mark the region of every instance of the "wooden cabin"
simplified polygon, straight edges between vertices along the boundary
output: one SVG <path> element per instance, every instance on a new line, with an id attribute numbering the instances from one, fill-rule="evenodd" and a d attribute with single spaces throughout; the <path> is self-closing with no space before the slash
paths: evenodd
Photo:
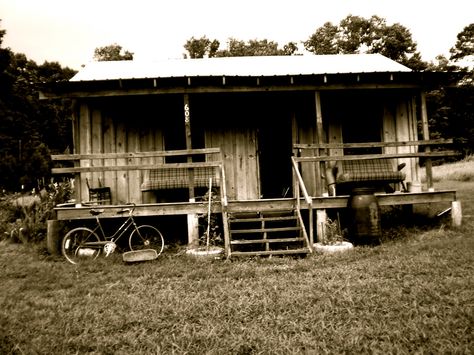
<path id="1" fill-rule="evenodd" d="M 47 98 L 61 97 L 74 99 L 73 127 L 74 154 L 52 156 L 62 166 L 53 169 L 54 174 L 74 174 L 76 178 L 76 205 L 56 207 L 57 220 L 90 219 L 90 208 L 99 203 L 111 218 L 122 204 L 135 203 L 138 216 L 187 216 L 189 245 L 197 244 L 196 216 L 207 211 L 202 199 L 210 186 L 218 188 L 218 198 L 212 201 L 212 213 L 222 214 L 226 256 L 280 254 L 311 252 L 315 241 L 322 238 L 327 211 L 346 208 L 351 186 L 372 185 L 380 205 L 411 205 L 420 203 L 451 202 L 454 224 L 461 224 L 461 208 L 455 191 L 437 191 L 433 185 L 430 158 L 454 153 L 432 149 L 450 141 L 430 140 L 424 92 L 437 83 L 436 73 L 419 73 L 378 54 L 209 58 L 205 59 L 182 59 L 152 62 L 129 61 L 89 63 L 67 83 L 59 83 L 43 96 Z M 425 162 L 426 180 L 421 186 L 420 158 Z"/>

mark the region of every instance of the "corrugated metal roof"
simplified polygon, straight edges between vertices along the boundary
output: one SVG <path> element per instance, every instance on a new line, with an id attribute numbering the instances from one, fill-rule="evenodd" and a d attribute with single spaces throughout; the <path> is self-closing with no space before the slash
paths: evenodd
<path id="1" fill-rule="evenodd" d="M 410 69 L 388 58 L 378 54 L 350 54 L 346 55 L 324 55 L 237 57 L 190 59 L 174 59 L 148 62 L 140 61 L 115 61 L 93 62 L 89 63 L 74 76 L 71 81 L 82 81 L 153 78 L 225 76 L 274 76 L 355 73 L 394 72 L 410 72 Z"/>

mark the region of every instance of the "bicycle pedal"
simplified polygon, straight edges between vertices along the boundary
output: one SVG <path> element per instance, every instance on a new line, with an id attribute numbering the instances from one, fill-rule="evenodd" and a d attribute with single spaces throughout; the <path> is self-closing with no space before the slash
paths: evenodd
<path id="1" fill-rule="evenodd" d="M 107 257 L 114 252 L 116 248 L 116 244 L 113 242 L 108 242 L 108 243 L 104 245 L 104 250 L 106 258 Z"/>

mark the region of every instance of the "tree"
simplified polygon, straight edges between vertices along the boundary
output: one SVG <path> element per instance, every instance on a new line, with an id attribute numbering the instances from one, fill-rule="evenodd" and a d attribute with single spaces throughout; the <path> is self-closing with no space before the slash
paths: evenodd
<path id="1" fill-rule="evenodd" d="M 326 22 L 324 25 L 317 29 L 315 33 L 304 43 L 305 48 L 309 51 L 315 54 L 338 54 L 339 51 L 338 46 L 338 27 L 334 25 L 330 22 Z"/>
<path id="2" fill-rule="evenodd" d="M 187 40 L 184 46 L 188 53 L 190 58 L 194 59 L 195 58 L 214 57 L 220 45 L 219 41 L 215 39 L 212 41 L 205 36 L 198 39 L 192 37 L 191 39 Z M 188 55 L 184 55 L 186 59 Z"/>
<path id="3" fill-rule="evenodd" d="M 283 49 L 278 49 L 278 43 L 273 41 L 269 41 L 266 39 L 261 40 L 255 39 L 247 42 L 233 38 L 229 38 L 228 44 L 228 48 L 217 52 L 215 56 L 222 57 L 249 56 L 268 56 L 293 55 L 297 49 L 297 45 L 293 42 L 288 43 Z"/>
<path id="4" fill-rule="evenodd" d="M 220 42 L 217 40 L 210 41 L 206 36 L 197 39 L 193 37 L 185 42 L 184 47 L 187 51 L 190 58 L 219 57 L 253 56 L 289 55 L 294 55 L 298 49 L 296 42 L 288 42 L 282 49 L 278 48 L 278 43 L 273 41 L 269 41 L 266 39 L 260 40 L 254 39 L 247 42 L 233 38 L 228 39 L 227 49 L 219 50 Z M 187 56 L 185 53 L 185 59 Z"/>
<path id="5" fill-rule="evenodd" d="M 0 169 L 3 173 L 0 177 L 0 187 L 10 190 L 17 190 L 22 183 L 28 188 L 35 186 L 37 180 L 49 176 L 50 152 L 60 153 L 71 143 L 70 103 L 64 100 L 40 101 L 38 92 L 43 85 L 70 79 L 76 73 L 71 69 L 62 67 L 56 62 L 45 62 L 41 65 L 27 58 L 24 54 L 14 53 L 9 49 L 0 48 Z M 0 45 L 6 31 L 0 30 Z"/>
<path id="6" fill-rule="evenodd" d="M 470 24 L 463 29 L 457 36 L 457 41 L 450 51 L 451 55 L 450 60 L 443 56 L 437 56 L 437 64 L 432 64 L 430 69 L 434 71 L 443 71 L 448 72 L 459 71 L 462 75 L 456 86 L 443 88 L 429 92 L 427 96 L 427 102 L 430 115 L 430 125 L 433 127 L 432 132 L 435 137 L 454 138 L 459 150 L 465 155 L 469 155 L 474 153 L 474 65 L 473 61 L 474 55 L 474 24 Z"/>
<path id="7" fill-rule="evenodd" d="M 99 61 L 116 61 L 129 60 L 133 60 L 134 53 L 130 52 L 126 50 L 123 50 L 122 46 L 115 43 L 110 45 L 96 48 L 94 52 L 94 60 Z"/>
<path id="8" fill-rule="evenodd" d="M 464 28 L 457 36 L 457 40 L 454 46 L 450 50 L 451 55 L 450 59 L 456 61 L 462 60 L 470 57 L 470 60 L 474 60 L 474 22 Z"/>
<path id="9" fill-rule="evenodd" d="M 350 15 L 340 21 L 339 25 L 335 25 L 330 22 L 326 22 L 323 26 L 319 27 L 304 43 L 305 48 L 309 51 L 315 54 L 341 54 L 364 53 L 379 53 L 411 68 L 417 70 L 421 70 L 426 68 L 426 63 L 422 62 L 420 54 L 416 51 L 417 45 L 413 40 L 410 31 L 400 24 L 387 25 L 386 20 L 380 17 L 374 15 L 369 19 L 357 16 Z"/>

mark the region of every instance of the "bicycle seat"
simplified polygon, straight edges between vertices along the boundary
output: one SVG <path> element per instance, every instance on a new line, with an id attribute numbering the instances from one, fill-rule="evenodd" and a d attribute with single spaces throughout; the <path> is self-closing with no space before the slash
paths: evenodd
<path id="1" fill-rule="evenodd" d="M 124 208 L 122 209 L 118 211 L 117 210 L 117 214 L 121 214 L 130 212 L 130 209 L 128 208 Z"/>
<path id="2" fill-rule="evenodd" d="M 94 215 L 94 216 L 102 214 L 104 211 L 104 209 L 91 209 L 90 212 L 90 214 Z"/>

